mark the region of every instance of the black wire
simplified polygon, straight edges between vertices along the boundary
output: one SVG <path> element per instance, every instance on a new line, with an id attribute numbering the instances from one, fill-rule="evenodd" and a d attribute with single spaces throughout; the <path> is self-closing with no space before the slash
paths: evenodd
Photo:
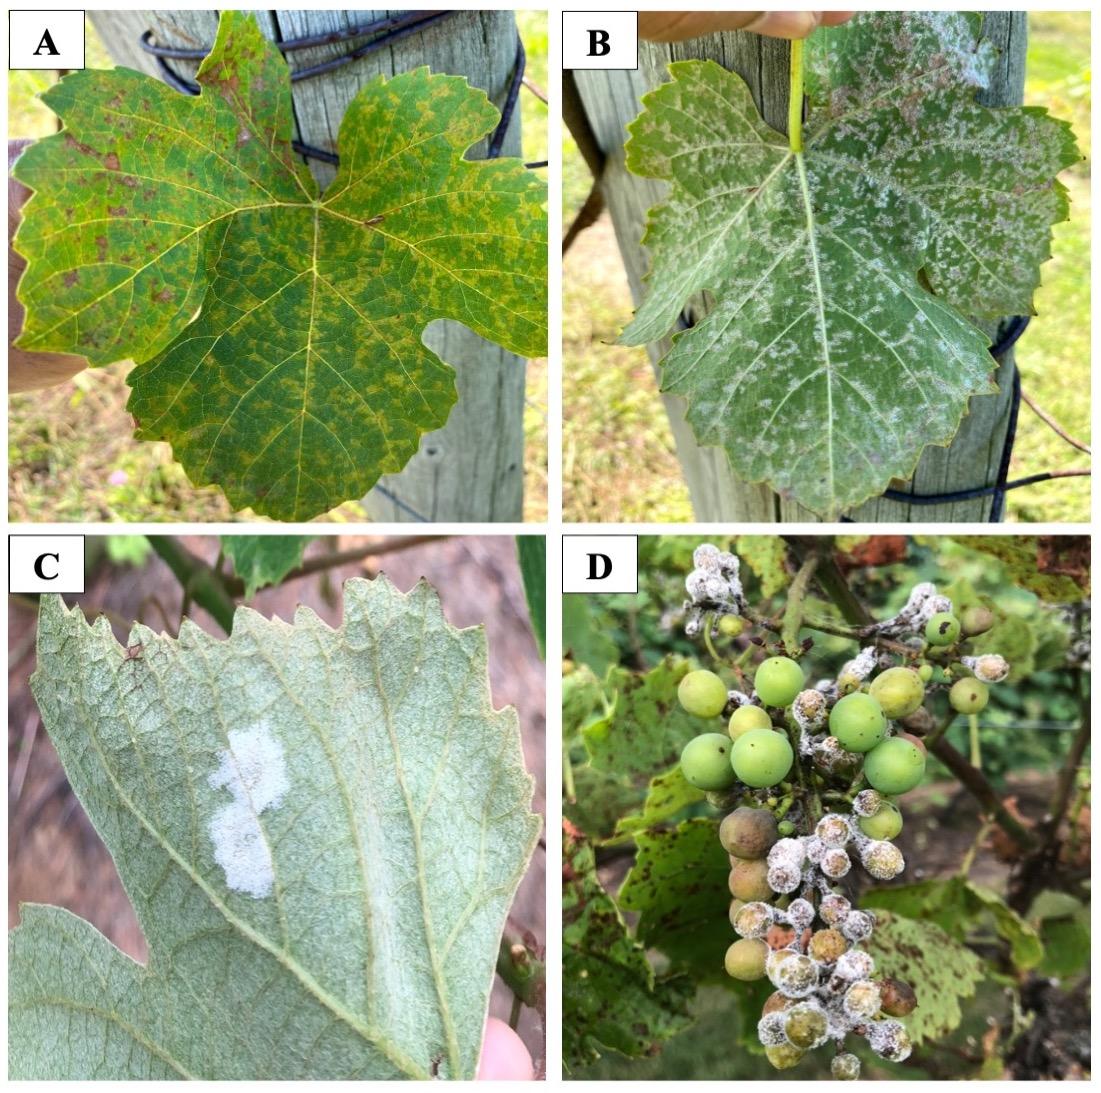
<path id="1" fill-rule="evenodd" d="M 292 83 L 319 75 L 350 63 L 453 15 L 456 11 L 407 12 L 331 33 L 290 39 L 275 43 L 283 54 L 320 45 L 376 34 L 380 35 L 344 54 L 313 66 L 292 72 L 290 76 Z M 139 39 L 143 50 L 155 57 L 164 82 L 179 92 L 194 96 L 201 92 L 200 85 L 183 77 L 167 63 L 168 59 L 200 61 L 207 55 L 208 50 L 165 47 L 154 43 L 152 30 L 146 30 Z M 501 119 L 490 138 L 486 158 L 499 158 L 518 100 L 526 64 L 526 54 L 518 35 L 516 58 L 507 94 L 501 109 Z M 340 163 L 338 154 L 298 141 L 291 141 L 296 154 L 336 166 Z M 547 160 L 524 164 L 529 169 L 545 168 Z"/>
<path id="2" fill-rule="evenodd" d="M 399 498 L 392 492 L 380 484 L 376 483 L 373 490 L 381 495 L 418 522 L 429 522 L 427 517 L 425 517 Z"/>

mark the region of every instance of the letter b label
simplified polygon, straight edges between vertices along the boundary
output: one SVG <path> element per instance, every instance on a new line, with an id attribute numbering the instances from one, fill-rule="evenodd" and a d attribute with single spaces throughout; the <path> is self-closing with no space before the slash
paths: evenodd
<path id="1" fill-rule="evenodd" d="M 638 63 L 637 11 L 596 12 L 592 11 L 563 11 L 562 16 L 562 45 L 563 69 L 578 69 L 637 70 Z"/>

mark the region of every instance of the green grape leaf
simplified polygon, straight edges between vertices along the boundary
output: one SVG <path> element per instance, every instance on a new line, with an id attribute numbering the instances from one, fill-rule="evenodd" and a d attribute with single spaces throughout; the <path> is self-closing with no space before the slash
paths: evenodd
<path id="1" fill-rule="evenodd" d="M 25 905 L 21 925 L 9 934 L 9 1076 L 26 1079 L 291 1079 L 474 1078 L 503 922 L 541 826 L 531 810 L 532 780 L 523 768 L 516 712 L 491 708 L 484 632 L 451 628 L 434 591 L 423 582 L 404 596 L 382 577 L 344 585 L 344 623 L 335 631 L 303 607 L 290 625 L 239 607 L 230 639 L 220 642 L 186 621 L 177 640 L 134 626 L 131 656 L 115 642 L 105 617 L 92 626 L 53 596 L 42 601 L 33 692 L 70 784 L 112 854 L 148 944 L 148 965 L 135 964 L 83 921 L 56 907 Z"/>
<path id="2" fill-rule="evenodd" d="M 657 773 L 677 763 L 683 746 L 695 736 L 708 730 L 723 731 L 725 726 L 717 720 L 709 722 L 684 712 L 677 699 L 677 686 L 693 666 L 689 660 L 670 654 L 658 666 L 643 674 L 619 667 L 611 669 L 605 682 L 606 693 L 614 696 L 614 705 L 607 716 L 586 726 L 583 736 L 592 767 L 646 783 Z"/>
<path id="3" fill-rule="evenodd" d="M 689 973 L 697 982 L 726 982 L 723 956 L 734 938 L 728 921 L 730 860 L 718 840 L 718 826 L 715 820 L 699 818 L 686 820 L 675 827 L 639 832 L 636 840 L 638 848 L 637 858 L 618 896 L 621 908 L 639 913 L 636 935 L 640 941 L 666 955 L 675 970 Z"/>
<path id="4" fill-rule="evenodd" d="M 1063 978 L 1074 975 L 1089 968 L 1091 948 L 1090 911 L 1088 906 L 1064 893 L 1045 891 L 1040 893 L 1030 909 L 1029 917 L 1038 923 L 1038 929 L 1044 945 L 1044 958 L 1038 969 L 1043 976 Z"/>
<path id="5" fill-rule="evenodd" d="M 937 879 L 873 890 L 863 897 L 863 906 L 885 909 L 908 918 L 932 922 L 959 941 L 964 941 L 986 915 L 991 915 L 996 932 L 1009 943 L 1011 959 L 1018 970 L 1027 971 L 1037 966 L 1043 958 L 1043 945 L 1035 928 L 1013 911 L 997 893 L 957 875 L 946 879 Z"/>
<path id="6" fill-rule="evenodd" d="M 251 535 L 235 535 L 222 536 L 221 546 L 225 554 L 232 561 L 235 573 L 245 583 L 245 598 L 250 598 L 261 588 L 278 583 L 292 570 L 301 564 L 305 548 L 317 536 Z"/>
<path id="7" fill-rule="evenodd" d="M 984 967 L 980 958 L 933 922 L 919 921 L 880 911 L 876 916 L 875 930 L 864 946 L 875 960 L 877 974 L 899 978 L 913 986 L 918 1000 L 917 1008 L 903 1021 L 915 1045 L 925 1041 L 942 1039 L 959 1025 L 962 1018 L 959 999 L 972 996 L 978 983 L 984 978 Z"/>
<path id="8" fill-rule="evenodd" d="M 599 676 L 604 676 L 610 666 L 619 660 L 619 652 L 614 640 L 597 624 L 589 597 L 576 594 L 562 595 L 562 628 L 563 654 L 587 666 Z"/>
<path id="9" fill-rule="evenodd" d="M 632 836 L 643 830 L 654 827 L 672 819 L 688 806 L 699 803 L 705 799 L 705 794 L 686 780 L 679 764 L 670 770 L 657 776 L 651 780 L 647 795 L 640 811 L 630 813 L 620 818 L 616 825 L 616 836 Z"/>
<path id="10" fill-rule="evenodd" d="M 603 691 L 600 682 L 586 664 L 581 664 L 562 676 L 562 731 L 564 740 L 569 743 L 602 705 Z"/>
<path id="11" fill-rule="evenodd" d="M 1050 255 L 1051 224 L 1067 217 L 1067 194 L 1054 175 L 1079 159 L 1070 126 L 1035 108 L 985 108 L 974 97 L 988 82 L 997 56 L 972 15 L 953 12 L 867 12 L 841 28 L 816 32 L 805 46 L 810 110 L 800 154 L 761 119 L 746 83 L 711 60 L 671 63 L 672 80 L 646 95 L 642 114 L 629 126 L 628 169 L 670 183 L 667 200 L 650 211 L 644 242 L 653 257 L 646 297 L 620 340 L 633 346 L 665 337 L 691 299 L 705 291 L 714 304 L 706 318 L 677 336 L 662 363 L 662 388 L 688 400 L 687 418 L 700 444 L 723 446 L 734 471 L 747 482 L 765 482 L 823 517 L 834 517 L 912 473 L 924 446 L 950 442 L 972 396 L 994 391 L 988 337 L 970 320 L 1031 312 L 1039 264 Z"/>
<path id="12" fill-rule="evenodd" d="M 14 244 L 29 262 L 18 291 L 26 310 L 22 348 L 82 354 L 97 366 L 132 357 L 130 407 L 142 439 L 167 440 L 195 485 L 217 484 L 233 504 L 284 520 L 305 520 L 366 492 L 384 474 L 398 472 L 415 453 L 424 432 L 443 426 L 456 399 L 454 372 L 422 344 L 422 332 L 435 319 L 451 319 L 523 356 L 545 351 L 546 225 L 544 184 L 514 159 L 468 162 L 462 154 L 494 128 L 500 115 L 484 94 L 457 77 L 430 74 L 426 68 L 368 83 L 348 106 L 339 129 L 340 168 L 324 196 L 291 145 L 293 120 L 288 66 L 249 14 L 226 12 L 197 77 L 203 93 L 193 98 L 128 69 L 77 71 L 42 96 L 65 127 L 22 153 L 13 174 L 32 191 Z"/>
<path id="13" fill-rule="evenodd" d="M 759 580 L 762 596 L 771 597 L 784 590 L 790 583 L 790 577 L 785 566 L 787 551 L 784 541 L 778 536 L 747 535 L 738 537 L 735 542 L 735 552 Z"/>
<path id="14" fill-rule="evenodd" d="M 657 977 L 642 946 L 632 938 L 618 909 L 597 876 L 593 848 L 581 833 L 567 825 L 564 838 L 563 913 L 563 1056 L 566 1067 L 575 1067 L 599 1058 L 604 1048 L 634 1057 L 656 1054 L 662 1043 L 692 1023 L 687 1007 L 695 992 L 695 984 L 686 976 Z"/>

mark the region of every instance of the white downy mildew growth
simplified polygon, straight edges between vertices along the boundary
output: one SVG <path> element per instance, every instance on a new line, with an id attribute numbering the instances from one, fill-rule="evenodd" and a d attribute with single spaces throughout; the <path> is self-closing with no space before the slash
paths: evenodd
<path id="1" fill-rule="evenodd" d="M 208 826 L 215 859 L 224 872 L 227 887 L 258 899 L 270 895 L 274 881 L 273 860 L 259 818 L 265 810 L 278 807 L 289 788 L 289 783 L 283 747 L 266 723 L 254 727 L 230 730 L 228 734 L 229 747 L 220 753 L 221 765 L 208 778 L 213 789 L 229 789 L 234 799 L 217 810 Z"/>

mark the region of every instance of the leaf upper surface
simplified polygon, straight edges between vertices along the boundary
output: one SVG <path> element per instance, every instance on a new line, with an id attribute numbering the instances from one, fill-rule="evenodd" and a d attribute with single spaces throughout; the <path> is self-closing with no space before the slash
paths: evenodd
<path id="1" fill-rule="evenodd" d="M 221 643 L 187 622 L 176 641 L 137 626 L 131 636 L 141 655 L 129 660 L 102 618 L 92 627 L 53 596 L 43 600 L 33 691 L 70 783 L 112 854 L 149 945 L 149 965 L 135 964 L 84 922 L 57 908 L 27 906 L 9 941 L 10 1075 L 25 1078 L 339 1078 L 474 1077 L 503 921 L 538 832 L 513 710 L 492 711 L 488 689 L 484 635 L 448 626 L 434 592 L 423 582 L 405 597 L 381 578 L 345 584 L 345 623 L 336 631 L 302 608 L 292 625 L 239 608 L 231 638 Z"/>
<path id="2" fill-rule="evenodd" d="M 671 63 L 672 80 L 644 97 L 644 111 L 631 125 L 626 164 L 634 173 L 669 181 L 669 199 L 651 210 L 644 241 L 653 256 L 647 295 L 621 340 L 642 345 L 667 334 L 692 295 L 707 291 L 715 301 L 707 317 L 675 339 L 662 364 L 664 389 L 687 399 L 687 417 L 701 443 L 723 446 L 736 473 L 749 481 L 764 481 L 822 516 L 834 517 L 912 473 L 924 446 L 949 443 L 973 395 L 993 392 L 988 339 L 970 320 L 1031 311 L 1040 263 L 1050 256 L 1051 224 L 1067 216 L 1066 194 L 1054 175 L 1078 158 L 1069 126 L 1034 108 L 982 108 L 973 97 L 988 79 L 994 53 L 969 14 L 892 12 L 860 14 L 847 26 L 813 34 L 806 51 L 811 110 L 800 155 L 759 117 L 746 83 L 711 60 Z"/>
<path id="3" fill-rule="evenodd" d="M 15 242 L 29 264 L 18 291 L 27 311 L 22 347 L 84 354 L 96 365 L 133 357 L 131 408 L 142 438 L 168 440 L 195 484 L 217 483 L 235 505 L 287 520 L 307 519 L 368 490 L 382 474 L 399 471 L 416 451 L 422 433 L 443 426 L 456 397 L 453 371 L 422 343 L 423 330 L 434 319 L 451 319 L 523 356 L 544 353 L 546 334 L 546 223 L 543 184 L 514 159 L 468 162 L 462 153 L 493 129 L 500 116 L 487 97 L 460 78 L 430 74 L 426 68 L 368 83 L 349 105 L 340 126 L 338 174 L 324 196 L 293 149 L 290 85 L 287 65 L 250 16 L 227 11 L 197 77 L 203 92 L 193 99 L 128 69 L 77 72 L 43 96 L 66 128 L 25 151 L 14 174 L 33 191 Z"/>

